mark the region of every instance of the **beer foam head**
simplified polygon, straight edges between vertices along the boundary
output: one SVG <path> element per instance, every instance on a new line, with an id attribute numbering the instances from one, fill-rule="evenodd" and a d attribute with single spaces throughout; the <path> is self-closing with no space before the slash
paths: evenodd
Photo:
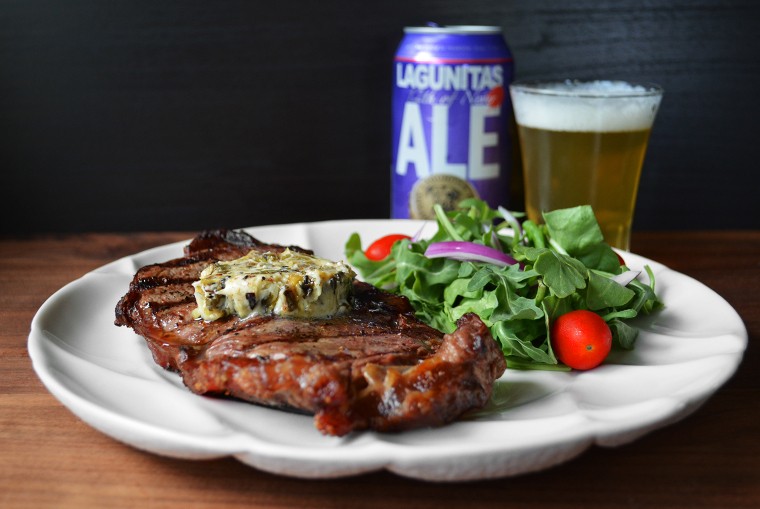
<path id="1" fill-rule="evenodd" d="M 515 84 L 510 88 L 517 123 L 523 126 L 558 131 L 607 132 L 641 130 L 651 128 L 662 96 L 662 90 L 658 87 L 636 85 L 618 81 L 594 81 L 588 82 L 562 81 Z"/>

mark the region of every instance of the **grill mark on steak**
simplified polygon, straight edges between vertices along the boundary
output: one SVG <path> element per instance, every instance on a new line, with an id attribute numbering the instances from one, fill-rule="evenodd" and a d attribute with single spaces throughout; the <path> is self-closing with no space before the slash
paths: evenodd
<path id="1" fill-rule="evenodd" d="M 153 288 L 170 285 L 191 284 L 195 281 L 194 279 L 178 278 L 170 278 L 162 276 L 153 276 L 151 277 L 145 277 L 140 279 L 137 283 L 138 288 L 141 290 L 149 290 Z"/>
<path id="2" fill-rule="evenodd" d="M 283 246 L 265 244 L 242 232 L 223 230 L 200 234 L 184 248 L 185 257 L 140 268 L 116 308 L 116 325 L 128 326 L 145 339 L 156 363 L 179 373 L 185 385 L 195 393 L 237 398 L 259 404 L 313 414 L 316 427 L 326 434 L 341 436 L 355 430 L 393 431 L 446 424 L 471 409 L 482 407 L 490 396 L 494 382 L 505 370 L 504 356 L 483 322 L 475 315 L 463 316 L 455 332 L 445 335 L 418 320 L 407 298 L 385 292 L 365 283 L 354 281 L 353 309 L 343 315 L 319 319 L 294 319 L 271 316 L 241 319 L 232 315 L 212 322 L 193 319 L 192 312 L 196 306 L 192 284 L 207 265 L 215 261 L 237 259 L 252 250 L 283 251 Z M 294 245 L 289 249 L 312 253 Z"/>

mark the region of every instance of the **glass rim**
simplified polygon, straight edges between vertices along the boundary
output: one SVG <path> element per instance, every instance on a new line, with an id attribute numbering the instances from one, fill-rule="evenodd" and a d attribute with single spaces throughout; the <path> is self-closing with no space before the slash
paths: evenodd
<path id="1" fill-rule="evenodd" d="M 514 81 L 509 85 L 510 89 L 523 93 L 543 96 L 608 99 L 621 98 L 635 98 L 661 96 L 664 92 L 663 87 L 655 83 L 647 82 L 638 82 L 614 79 L 531 79 Z M 596 83 L 624 84 L 631 87 L 637 88 L 637 90 L 627 90 L 622 92 L 594 91 L 583 88 L 575 90 L 571 88 L 580 85 L 590 85 Z M 567 89 L 552 88 L 546 87 L 550 85 L 554 87 L 558 85 L 566 85 Z"/>

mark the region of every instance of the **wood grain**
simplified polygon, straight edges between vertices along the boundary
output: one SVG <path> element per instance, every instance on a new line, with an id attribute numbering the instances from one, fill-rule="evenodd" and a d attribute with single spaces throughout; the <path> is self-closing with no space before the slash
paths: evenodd
<path id="1" fill-rule="evenodd" d="M 0 244 L 0 508 L 180 507 L 344 508 L 348 507 L 440 509 L 449 507 L 630 508 L 754 508 L 760 506 L 760 411 L 757 404 L 760 393 L 760 357 L 756 343 L 760 335 L 760 264 L 760 231 L 697 232 L 637 232 L 633 239 L 634 251 L 702 281 L 728 300 L 740 314 L 749 332 L 749 347 L 737 374 L 693 415 L 630 444 L 612 449 L 594 448 L 569 463 L 549 470 L 501 480 L 448 484 L 418 482 L 383 472 L 336 480 L 307 481 L 266 474 L 228 458 L 209 461 L 190 461 L 164 458 L 123 445 L 83 424 L 44 389 L 32 370 L 25 343 L 33 315 L 46 298 L 68 282 L 112 260 L 151 247 L 192 237 L 189 233 L 90 234 L 17 238 L 4 237 Z"/>

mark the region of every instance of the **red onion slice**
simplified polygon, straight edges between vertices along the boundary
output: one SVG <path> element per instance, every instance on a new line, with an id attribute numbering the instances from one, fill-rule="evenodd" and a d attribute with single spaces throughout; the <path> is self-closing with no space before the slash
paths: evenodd
<path id="1" fill-rule="evenodd" d="M 442 257 L 449 258 L 461 261 L 472 261 L 483 262 L 501 266 L 513 265 L 518 263 L 514 258 L 496 249 L 482 245 L 464 241 L 446 241 L 430 244 L 425 252 L 425 256 L 429 258 L 438 258 Z"/>
<path id="2" fill-rule="evenodd" d="M 414 235 L 411 239 L 409 243 L 414 243 L 419 241 L 422 237 L 422 233 L 426 226 L 427 226 L 427 222 L 425 222 Z"/>
<path id="3" fill-rule="evenodd" d="M 632 281 L 637 278 L 641 271 L 632 271 L 630 270 L 614 276 L 610 278 L 612 280 L 625 287 Z"/>
<path id="4" fill-rule="evenodd" d="M 512 213 L 502 206 L 499 206 L 497 210 L 512 228 L 519 237 L 523 237 L 524 233 L 519 221 L 517 219 Z"/>

